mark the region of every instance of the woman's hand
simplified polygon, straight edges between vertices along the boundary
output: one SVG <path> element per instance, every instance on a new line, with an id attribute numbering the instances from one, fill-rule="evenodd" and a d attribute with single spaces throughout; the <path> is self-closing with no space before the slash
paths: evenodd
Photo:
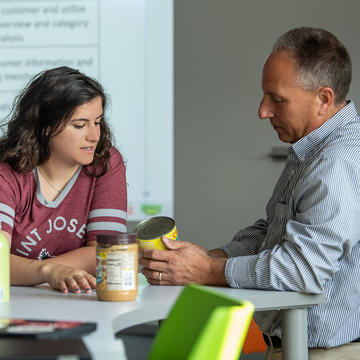
<path id="1" fill-rule="evenodd" d="M 46 260 L 42 262 L 41 271 L 43 274 L 46 282 L 48 282 L 53 288 L 65 293 L 71 292 L 78 293 L 82 290 L 89 293 L 92 289 L 96 287 L 96 280 L 94 276 L 86 272 L 86 271 L 59 264 L 52 262 L 46 262 Z"/>

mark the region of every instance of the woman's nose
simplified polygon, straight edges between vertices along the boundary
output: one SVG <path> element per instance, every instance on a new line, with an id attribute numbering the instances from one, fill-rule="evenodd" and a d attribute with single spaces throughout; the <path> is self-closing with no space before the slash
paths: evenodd
<path id="1" fill-rule="evenodd" d="M 98 141 L 100 136 L 100 126 L 96 125 L 92 125 L 88 127 L 87 136 L 87 140 L 90 141 Z"/>

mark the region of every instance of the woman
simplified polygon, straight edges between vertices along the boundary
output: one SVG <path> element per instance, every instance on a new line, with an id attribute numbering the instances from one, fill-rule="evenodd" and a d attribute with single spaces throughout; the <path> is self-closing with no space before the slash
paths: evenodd
<path id="1" fill-rule="evenodd" d="M 110 130 L 105 120 L 106 97 L 101 84 L 76 70 L 66 67 L 60 67 L 40 73 L 30 82 L 17 99 L 0 143 L 0 230 L 8 239 L 11 245 L 10 266 L 12 285 L 33 285 L 47 282 L 54 288 L 64 292 L 90 292 L 95 286 L 95 247 L 97 234 L 112 231 L 126 232 L 127 195 L 124 164 L 120 153 L 112 146 Z"/>

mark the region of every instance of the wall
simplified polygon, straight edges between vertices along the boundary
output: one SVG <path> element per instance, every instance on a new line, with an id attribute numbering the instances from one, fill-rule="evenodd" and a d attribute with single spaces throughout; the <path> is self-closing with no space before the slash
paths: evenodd
<path id="1" fill-rule="evenodd" d="M 275 40 L 288 29 L 299 26 L 313 26 L 326 28 L 337 36 L 349 50 L 353 63 L 353 82 L 349 98 L 358 102 L 360 93 L 360 43 L 358 39 L 360 2 L 347 0 L 342 1 L 328 0 L 304 0 L 300 1 L 284 0 L 255 0 L 251 1 L 229 0 L 174 0 L 175 26 L 174 41 L 175 51 L 175 217 L 181 239 L 198 243 L 211 248 L 227 243 L 236 231 L 263 216 L 266 202 L 285 162 L 274 162 L 268 155 L 272 146 L 287 146 L 280 142 L 267 120 L 259 120 L 257 114 L 258 106 L 262 96 L 261 85 L 261 71 L 263 63 Z"/>

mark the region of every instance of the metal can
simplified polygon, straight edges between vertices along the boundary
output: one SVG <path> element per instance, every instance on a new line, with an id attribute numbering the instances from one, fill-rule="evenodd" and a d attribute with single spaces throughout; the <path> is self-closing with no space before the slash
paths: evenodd
<path id="1" fill-rule="evenodd" d="M 138 243 L 140 247 L 145 248 L 155 249 L 162 250 L 168 250 L 162 241 L 161 237 L 164 236 L 173 240 L 178 240 L 178 232 L 176 227 L 175 222 L 172 218 L 166 217 L 152 217 L 154 218 L 147 219 L 139 223 L 136 229 Z"/>
<path id="2" fill-rule="evenodd" d="M 138 254 L 137 237 L 135 233 L 117 233 L 115 234 L 101 234 L 97 235 L 96 261 L 96 290 L 98 299 L 106 301 L 128 301 L 136 299 L 138 291 Z"/>

